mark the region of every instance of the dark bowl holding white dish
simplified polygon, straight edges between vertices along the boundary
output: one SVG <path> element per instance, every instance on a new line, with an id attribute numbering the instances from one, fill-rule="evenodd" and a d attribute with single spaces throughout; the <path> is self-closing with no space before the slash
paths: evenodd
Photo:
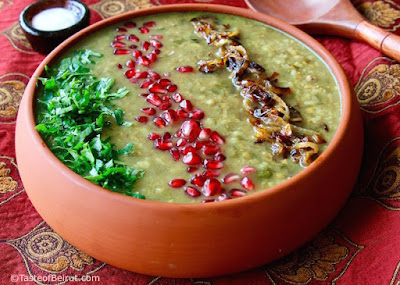
<path id="1" fill-rule="evenodd" d="M 80 1 L 74 0 L 41 0 L 30 5 L 23 10 L 20 15 L 19 20 L 20 25 L 24 32 L 33 49 L 41 53 L 46 54 L 53 50 L 58 45 L 63 41 L 77 32 L 89 25 L 90 17 L 90 12 L 88 7 Z M 49 22 L 46 16 L 39 23 L 39 27 L 33 20 L 41 13 L 43 18 L 43 11 L 48 15 L 52 12 L 46 13 L 50 9 L 61 9 L 64 13 L 58 17 L 59 22 L 64 21 L 63 24 L 58 27 L 54 27 L 55 23 Z M 71 21 L 67 21 L 72 17 Z"/>

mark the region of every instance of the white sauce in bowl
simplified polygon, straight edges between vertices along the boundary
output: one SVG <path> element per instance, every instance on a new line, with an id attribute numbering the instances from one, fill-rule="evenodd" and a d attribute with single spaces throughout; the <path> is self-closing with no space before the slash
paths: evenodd
<path id="1" fill-rule="evenodd" d="M 77 16 L 73 11 L 66 8 L 59 7 L 57 8 L 52 8 L 44 10 L 32 17 L 32 25 L 35 29 L 45 31 L 53 31 L 65 29 L 77 23 L 79 20 Z"/>

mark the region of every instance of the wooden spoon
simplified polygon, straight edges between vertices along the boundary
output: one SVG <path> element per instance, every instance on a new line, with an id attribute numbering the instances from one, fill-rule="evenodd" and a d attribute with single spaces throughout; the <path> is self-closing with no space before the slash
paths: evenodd
<path id="1" fill-rule="evenodd" d="M 392 33 L 385 31 L 366 20 L 354 7 L 349 0 L 287 0 L 283 1 L 261 0 L 245 0 L 249 7 L 257 11 L 273 16 L 298 27 L 309 33 L 326 34 L 337 35 L 362 41 L 379 50 L 386 55 L 400 62 L 400 37 Z"/>

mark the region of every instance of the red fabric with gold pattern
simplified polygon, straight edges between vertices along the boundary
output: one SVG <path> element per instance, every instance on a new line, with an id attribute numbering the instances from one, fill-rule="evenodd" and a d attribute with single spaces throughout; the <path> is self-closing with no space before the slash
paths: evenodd
<path id="1" fill-rule="evenodd" d="M 32 73 L 44 57 L 31 49 L 18 24 L 18 17 L 23 8 L 34 1 L 0 0 L 0 95 L 0 284 L 11 284 L 13 276 L 20 275 L 32 277 L 53 275 L 60 278 L 46 282 L 18 281 L 19 284 L 78 284 L 67 281 L 66 276 L 99 276 L 100 282 L 87 282 L 90 284 L 286 284 L 400 284 L 400 168 L 400 63 L 393 61 L 365 44 L 336 37 L 318 37 L 319 41 L 330 50 L 342 65 L 353 84 L 363 114 L 365 129 L 365 150 L 359 179 L 347 204 L 335 220 L 309 243 L 282 259 L 256 269 L 238 274 L 207 279 L 176 279 L 148 276 L 122 270 L 103 263 L 78 250 L 62 239 L 45 223 L 32 206 L 23 188 L 15 159 L 14 141 L 16 114 L 25 87 Z M 191 0 L 187 1 L 169 0 L 86 0 L 92 12 L 91 23 L 130 10 L 157 5 L 187 2 L 213 3 L 247 7 L 243 0 Z M 370 21 L 386 30 L 400 34 L 400 0 L 360 0 L 352 2 Z"/>

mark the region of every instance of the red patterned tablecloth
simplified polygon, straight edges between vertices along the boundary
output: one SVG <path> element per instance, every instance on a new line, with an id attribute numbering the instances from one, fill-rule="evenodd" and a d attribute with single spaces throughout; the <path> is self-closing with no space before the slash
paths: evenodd
<path id="1" fill-rule="evenodd" d="M 56 234 L 42 219 L 29 201 L 18 173 L 18 167 L 15 160 L 14 140 L 17 111 L 24 89 L 32 73 L 44 57 L 31 49 L 18 24 L 18 17 L 23 8 L 34 1 L 18 0 L 0 0 L 0 197 L 0 284 L 24 284 L 79 284 L 74 281 L 68 281 L 69 276 L 93 279 L 86 284 L 329 284 L 400 284 L 400 82 L 400 64 L 384 56 L 379 52 L 362 43 L 335 37 L 318 37 L 319 41 L 330 50 L 342 65 L 353 84 L 363 114 L 365 131 L 365 149 L 360 177 L 346 205 L 335 220 L 310 242 L 292 254 L 271 264 L 243 273 L 215 278 L 193 279 L 177 279 L 147 276 L 119 269 L 95 259 L 73 247 Z M 400 33 L 400 0 L 362 0 L 352 2 L 370 21 L 386 30 Z M 130 10 L 157 5 L 184 2 L 175 0 L 85 0 L 91 10 L 91 23 Z M 215 3 L 246 7 L 243 0 L 196 0 L 191 2 Z"/>

